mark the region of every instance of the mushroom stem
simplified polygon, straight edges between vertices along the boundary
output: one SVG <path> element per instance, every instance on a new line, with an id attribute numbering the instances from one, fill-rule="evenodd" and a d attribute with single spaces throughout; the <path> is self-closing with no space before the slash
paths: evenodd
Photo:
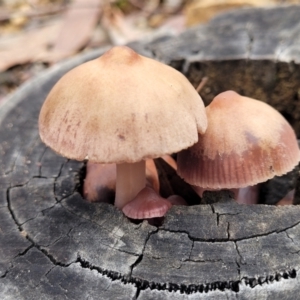
<path id="1" fill-rule="evenodd" d="M 233 191 L 235 194 L 235 200 L 240 204 L 256 204 L 258 203 L 259 193 L 259 188 L 258 184 L 256 185 L 250 186 L 242 188 L 237 189 L 233 189 Z"/>
<path id="2" fill-rule="evenodd" d="M 115 206 L 121 209 L 123 208 L 123 206 L 133 199 L 146 185 L 146 181 L 145 168 L 146 168 L 144 159 L 142 161 L 135 163 L 129 163 L 117 164 L 117 174 L 116 189 Z"/>

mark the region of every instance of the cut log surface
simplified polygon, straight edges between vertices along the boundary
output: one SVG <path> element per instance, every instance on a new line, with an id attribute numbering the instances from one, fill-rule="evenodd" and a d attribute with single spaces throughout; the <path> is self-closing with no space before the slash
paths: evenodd
<path id="1" fill-rule="evenodd" d="M 209 194 L 209 197 L 220 197 L 220 203 L 191 206 L 174 206 L 167 214 L 161 227 L 154 227 L 147 223 L 133 224 L 117 208 L 105 203 L 87 203 L 78 192 L 79 175 L 84 163 L 69 160 L 58 156 L 39 140 L 37 122 L 38 114 L 45 97 L 56 81 L 68 70 L 103 53 L 104 49 L 81 55 L 54 67 L 22 87 L 3 104 L 0 110 L 0 299 L 181 299 L 300 299 L 300 206 L 277 207 L 264 205 L 246 206 L 233 203 L 228 193 Z M 226 89 L 234 89 L 246 95 L 267 101 L 280 110 L 300 133 L 300 103 L 298 99 L 300 84 L 300 6 L 266 9 L 246 9 L 221 15 L 206 25 L 194 28 L 175 38 L 168 37 L 152 42 L 137 42 L 130 45 L 141 53 L 163 61 L 184 72 L 196 87 L 202 76 L 209 76 L 209 81 L 203 90 L 203 97 L 208 103 L 216 93 Z"/>

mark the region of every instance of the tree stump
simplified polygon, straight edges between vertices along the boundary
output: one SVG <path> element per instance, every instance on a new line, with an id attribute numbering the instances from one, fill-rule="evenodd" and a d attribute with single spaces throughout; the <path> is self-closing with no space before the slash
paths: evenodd
<path id="1" fill-rule="evenodd" d="M 186 207 L 176 206 L 169 211 L 161 227 L 150 226 L 146 221 L 140 224 L 133 224 L 118 210 L 109 204 L 87 203 L 78 192 L 79 181 L 83 163 L 69 160 L 56 155 L 39 140 L 37 121 L 40 108 L 47 94 L 57 80 L 66 72 L 77 65 L 100 55 L 104 50 L 84 54 L 56 66 L 22 87 L 1 107 L 0 116 L 0 299 L 223 299 L 299 299 L 300 285 L 299 273 L 300 265 L 300 206 L 279 207 L 263 205 L 245 206 L 234 203 L 226 193 L 212 193 L 209 197 L 219 197 L 222 201 L 216 203 Z M 300 130 L 300 71 L 300 7 L 289 6 L 269 9 L 245 9 L 221 15 L 205 25 L 188 30 L 179 37 L 167 37 L 156 41 L 131 43 L 132 47 L 142 53 L 167 63 L 183 72 L 196 87 L 203 76 L 209 77 L 209 81 L 201 93 L 207 103 L 218 93 L 227 89 L 233 89 L 245 95 L 264 100 L 279 110 L 291 122 L 299 136 Z"/>

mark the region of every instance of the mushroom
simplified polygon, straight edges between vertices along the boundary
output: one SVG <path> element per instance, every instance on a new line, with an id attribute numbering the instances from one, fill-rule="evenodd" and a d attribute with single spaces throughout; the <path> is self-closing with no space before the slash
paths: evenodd
<path id="1" fill-rule="evenodd" d="M 172 206 L 171 202 L 163 198 L 150 187 L 145 187 L 139 192 L 133 200 L 129 202 L 124 206 L 122 210 L 124 214 L 128 217 L 132 219 L 149 219 L 163 217 L 166 213 Z"/>
<path id="2" fill-rule="evenodd" d="M 186 201 L 182 197 L 175 195 L 170 196 L 166 199 L 160 196 L 153 188 L 149 187 L 145 187 L 145 188 L 141 190 L 133 200 L 129 202 L 123 207 L 122 211 L 128 218 L 141 220 L 146 219 L 160 218 L 164 216 L 169 209 L 174 205 L 187 205 Z"/>
<path id="3" fill-rule="evenodd" d="M 51 90 L 42 107 L 39 118 L 39 130 L 42 141 L 60 154 L 71 159 L 82 160 L 87 160 L 98 163 L 117 163 L 117 173 L 115 206 L 121 208 L 135 197 L 139 191 L 145 187 L 145 159 L 159 157 L 165 154 L 173 153 L 189 147 L 199 140 L 197 132 L 203 133 L 206 129 L 207 123 L 204 106 L 200 97 L 188 80 L 178 71 L 157 61 L 140 55 L 128 47 L 118 46 L 111 49 L 98 58 L 83 64 L 75 68 L 62 77 Z"/>
<path id="4" fill-rule="evenodd" d="M 208 121 L 208 128 L 204 135 L 199 135 L 199 141 L 189 149 L 181 151 L 177 156 L 178 174 L 190 184 L 209 190 L 230 189 L 238 189 L 252 186 L 265 181 L 275 176 L 287 173 L 296 166 L 300 158 L 300 153 L 295 133 L 290 125 L 279 112 L 264 102 L 241 96 L 233 91 L 227 91 L 217 95 L 206 109 Z"/>
<path id="5" fill-rule="evenodd" d="M 116 183 L 116 164 L 103 164 L 88 162 L 86 168 L 86 175 L 83 184 L 83 194 L 84 198 L 90 202 L 100 202 L 113 203 L 115 195 Z M 158 193 L 160 188 L 158 175 L 156 167 L 152 159 L 146 159 L 146 185 L 152 187 Z"/>

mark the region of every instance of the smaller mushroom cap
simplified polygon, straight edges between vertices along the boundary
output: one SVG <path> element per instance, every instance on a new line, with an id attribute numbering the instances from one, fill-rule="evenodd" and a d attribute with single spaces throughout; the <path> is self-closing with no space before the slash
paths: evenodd
<path id="1" fill-rule="evenodd" d="M 217 95 L 206 109 L 208 121 L 208 128 L 204 135 L 199 135 L 199 142 L 188 149 L 181 151 L 178 155 L 178 174 L 189 183 L 207 189 L 227 189 L 244 187 L 266 181 L 276 175 L 280 176 L 292 170 L 300 160 L 300 153 L 295 133 L 293 129 L 280 113 L 264 102 L 241 96 L 232 90 Z"/>
<path id="2" fill-rule="evenodd" d="M 135 198 L 124 206 L 122 210 L 124 214 L 128 217 L 132 219 L 148 219 L 152 218 L 163 217 L 170 208 L 171 208 L 172 204 L 168 201 L 160 196 L 151 188 L 146 187 L 140 191 Z"/>

